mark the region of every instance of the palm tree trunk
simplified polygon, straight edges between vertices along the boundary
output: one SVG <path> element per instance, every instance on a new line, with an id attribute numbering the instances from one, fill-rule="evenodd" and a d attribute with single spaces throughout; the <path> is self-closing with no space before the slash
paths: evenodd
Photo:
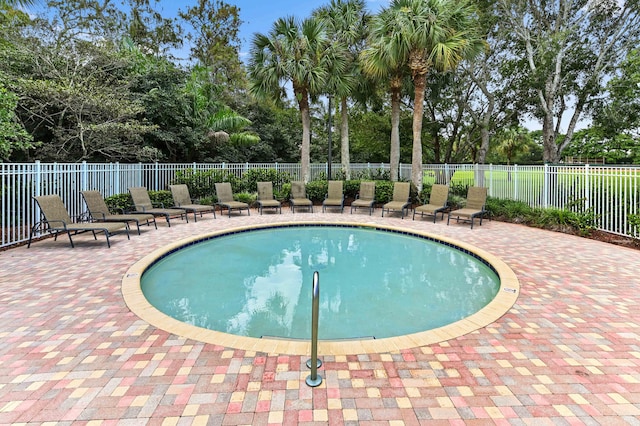
<path id="1" fill-rule="evenodd" d="M 301 161 L 301 178 L 306 184 L 310 179 L 310 150 L 311 128 L 311 121 L 308 94 L 305 90 L 298 93 L 294 91 L 296 98 L 299 99 L 299 107 L 301 115 L 302 127 Z"/>
<path id="2" fill-rule="evenodd" d="M 400 84 L 397 85 L 392 82 L 391 89 L 391 126 L 390 145 L 391 143 L 390 152 L 390 175 L 391 181 L 398 181 L 398 177 L 400 154 L 400 135 L 399 131 L 400 117 L 400 101 L 401 97 Z"/>
<path id="3" fill-rule="evenodd" d="M 342 169 L 345 175 L 346 180 L 351 180 L 350 169 L 350 157 L 349 134 L 348 109 L 346 97 L 341 97 L 341 127 L 340 131 L 341 139 L 341 159 Z"/>
<path id="4" fill-rule="evenodd" d="M 303 129 L 302 134 L 301 159 L 301 169 L 302 179 L 305 183 L 309 182 L 310 178 L 310 157 L 311 121 L 309 108 L 308 107 L 302 110 L 301 109 L 302 125 Z"/>
<path id="5" fill-rule="evenodd" d="M 412 166 L 411 178 L 419 193 L 422 189 L 423 178 L 422 165 L 422 143 L 421 138 L 424 107 L 424 98 L 426 83 L 426 74 L 417 74 L 414 78 L 414 100 L 413 123 L 412 129 L 413 133 Z"/>

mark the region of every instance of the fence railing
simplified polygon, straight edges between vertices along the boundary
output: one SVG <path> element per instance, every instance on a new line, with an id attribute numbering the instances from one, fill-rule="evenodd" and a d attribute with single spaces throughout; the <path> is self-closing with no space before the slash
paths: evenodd
<path id="1" fill-rule="evenodd" d="M 629 215 L 640 215 L 640 166 L 570 165 L 542 165 L 538 166 L 458 164 L 423 165 L 425 184 L 439 183 L 486 186 L 491 197 L 523 201 L 533 207 L 565 208 L 579 201 L 586 208 L 592 208 L 597 220 L 597 229 L 625 236 L 634 236 L 636 230 L 629 222 Z M 146 163 L 131 164 L 109 163 L 68 163 L 0 163 L 0 221 L 1 231 L 0 248 L 28 241 L 31 226 L 39 220 L 39 212 L 33 200 L 34 195 L 59 194 L 73 217 L 86 211 L 80 195 L 81 190 L 98 190 L 106 197 L 127 192 L 130 186 L 143 186 L 151 190 L 165 190 L 179 171 L 195 171 L 224 170 L 240 178 L 248 171 L 254 169 L 273 169 L 289 173 L 293 180 L 300 179 L 300 163 L 215 163 L 190 163 L 176 164 Z M 352 178 L 389 173 L 389 163 L 360 163 L 351 165 Z M 328 168 L 326 163 L 311 164 L 311 179 L 326 178 Z M 400 180 L 410 180 L 411 164 L 401 164 L 399 170 Z M 332 178 L 340 178 L 341 164 L 332 164 Z"/>

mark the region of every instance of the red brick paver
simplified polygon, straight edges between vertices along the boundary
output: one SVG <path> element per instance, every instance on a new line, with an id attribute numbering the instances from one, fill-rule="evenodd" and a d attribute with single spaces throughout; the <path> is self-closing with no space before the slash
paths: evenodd
<path id="1" fill-rule="evenodd" d="M 187 224 L 177 220 L 156 230 L 144 227 L 142 236 L 113 236 L 111 250 L 88 234 L 76 237 L 76 248 L 71 250 L 66 239 L 49 239 L 0 253 L 0 423 L 92 423 L 253 425 L 282 424 L 441 425 L 487 424 L 578 425 L 640 425 L 640 252 L 594 241 L 515 225 L 487 221 L 471 230 L 468 225 L 437 223 L 366 214 L 310 213 L 257 214 L 254 209 L 251 216 L 209 216 Z M 321 386 L 311 389 L 303 382 L 308 374 L 305 357 L 244 351 L 185 339 L 148 325 L 128 310 L 120 294 L 120 281 L 127 268 L 150 251 L 184 237 L 241 225 L 303 220 L 369 222 L 412 228 L 461 240 L 501 257 L 515 271 L 522 287 L 517 304 L 496 323 L 458 339 L 399 352 L 345 356 L 320 355 L 325 364 L 319 371 L 324 380 Z"/>

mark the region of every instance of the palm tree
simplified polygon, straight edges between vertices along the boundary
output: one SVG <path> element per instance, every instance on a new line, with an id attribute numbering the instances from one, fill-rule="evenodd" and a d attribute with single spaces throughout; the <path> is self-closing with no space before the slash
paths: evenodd
<path id="1" fill-rule="evenodd" d="M 290 82 L 300 111 L 303 129 L 301 149 L 301 167 L 302 179 L 307 182 L 310 176 L 310 140 L 311 134 L 310 99 L 325 91 L 328 79 L 328 70 L 332 67 L 340 71 L 338 56 L 329 41 L 322 21 L 312 18 L 299 22 L 293 17 L 277 19 L 268 35 L 256 33 L 253 38 L 248 69 L 250 78 L 250 92 L 257 97 L 266 98 L 281 99 L 286 91 L 284 85 Z"/>
<path id="2" fill-rule="evenodd" d="M 39 0 L 0 0 L 0 6 L 13 7 L 26 7 L 34 5 L 39 2 L 37 1 Z"/>
<path id="3" fill-rule="evenodd" d="M 414 88 L 412 170 L 412 180 L 419 191 L 422 189 L 422 124 L 427 76 L 432 67 L 442 72 L 453 69 L 462 59 L 473 56 L 484 48 L 485 44 L 474 34 L 475 24 L 471 7 L 463 0 L 392 0 L 389 8 L 381 13 L 381 17 L 384 21 L 374 31 L 380 41 L 389 43 L 382 46 L 392 63 L 407 64 L 411 72 Z"/>
<path id="4" fill-rule="evenodd" d="M 328 95 L 337 95 L 340 100 L 341 119 L 340 123 L 341 149 L 341 159 L 342 169 L 345 174 L 346 179 L 350 179 L 350 156 L 348 110 L 348 99 L 356 88 L 357 84 L 361 81 L 358 57 L 367 37 L 367 27 L 371 16 L 367 13 L 364 0 L 331 0 L 330 4 L 317 9 L 313 14 L 324 22 L 331 41 L 336 43 L 345 50 L 343 54 L 347 61 L 346 67 L 343 73 L 338 73 L 333 70 L 329 72 L 328 89 Z"/>
<path id="5" fill-rule="evenodd" d="M 399 130 L 401 106 L 402 89 L 405 73 L 403 64 L 399 63 L 395 57 L 389 55 L 385 47 L 389 45 L 389 41 L 385 38 L 386 32 L 380 28 L 385 23 L 382 13 L 374 17 L 372 33 L 378 38 L 374 41 L 362 52 L 360 57 L 364 73 L 368 77 L 381 84 L 388 84 L 390 94 L 391 108 L 390 162 L 390 178 L 393 182 L 398 180 L 398 176 L 400 157 L 400 135 Z"/>
<path id="6" fill-rule="evenodd" d="M 230 142 L 241 144 L 250 144 L 259 142 L 259 137 L 255 134 L 244 130 L 247 126 L 251 125 L 251 121 L 232 110 L 231 108 L 219 101 L 221 89 L 213 82 L 213 68 L 196 64 L 192 69 L 184 87 L 184 91 L 190 101 L 188 114 L 192 116 L 199 123 L 206 128 L 209 138 L 214 142 Z"/>
<path id="7" fill-rule="evenodd" d="M 510 165 L 513 159 L 520 153 L 524 154 L 529 152 L 529 145 L 531 142 L 531 137 L 526 129 L 519 127 L 511 127 L 504 130 L 498 135 L 499 141 L 498 145 L 496 147 L 496 151 L 507 159 L 507 165 Z"/>

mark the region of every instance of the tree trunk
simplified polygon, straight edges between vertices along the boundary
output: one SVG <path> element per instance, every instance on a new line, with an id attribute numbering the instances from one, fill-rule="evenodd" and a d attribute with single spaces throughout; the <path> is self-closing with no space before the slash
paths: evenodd
<path id="1" fill-rule="evenodd" d="M 341 102 L 341 128 L 340 132 L 341 138 L 341 161 L 342 169 L 345 175 L 345 180 L 351 180 L 350 167 L 350 157 L 349 134 L 348 109 L 346 97 L 342 97 Z"/>
<path id="2" fill-rule="evenodd" d="M 311 121 L 308 96 L 308 91 L 303 90 L 295 94 L 299 102 L 299 107 L 301 115 L 302 127 L 301 163 L 301 178 L 306 184 L 310 179 L 310 150 L 311 128 Z"/>
<path id="3" fill-rule="evenodd" d="M 480 128 L 481 140 L 481 144 L 476 157 L 476 162 L 480 164 L 484 164 L 486 160 L 486 156 L 489 148 L 490 140 L 490 134 L 488 126 L 487 126 L 482 123 Z"/>
<path id="4" fill-rule="evenodd" d="M 542 131 L 543 135 L 543 161 L 546 163 L 559 163 L 557 144 L 556 146 L 555 133 L 554 118 L 552 113 L 547 113 L 544 118 Z"/>
<path id="5" fill-rule="evenodd" d="M 422 143 L 421 139 L 422 125 L 424 106 L 424 98 L 426 83 L 426 74 L 417 74 L 414 78 L 414 100 L 413 123 L 412 129 L 413 133 L 412 166 L 411 178 L 419 193 L 422 189 L 423 180 L 422 163 Z"/>
<path id="6" fill-rule="evenodd" d="M 400 114 L 401 86 L 401 81 L 392 81 L 391 86 L 391 120 L 390 151 L 390 175 L 391 181 L 398 181 L 400 153 L 400 136 L 399 132 Z"/>

